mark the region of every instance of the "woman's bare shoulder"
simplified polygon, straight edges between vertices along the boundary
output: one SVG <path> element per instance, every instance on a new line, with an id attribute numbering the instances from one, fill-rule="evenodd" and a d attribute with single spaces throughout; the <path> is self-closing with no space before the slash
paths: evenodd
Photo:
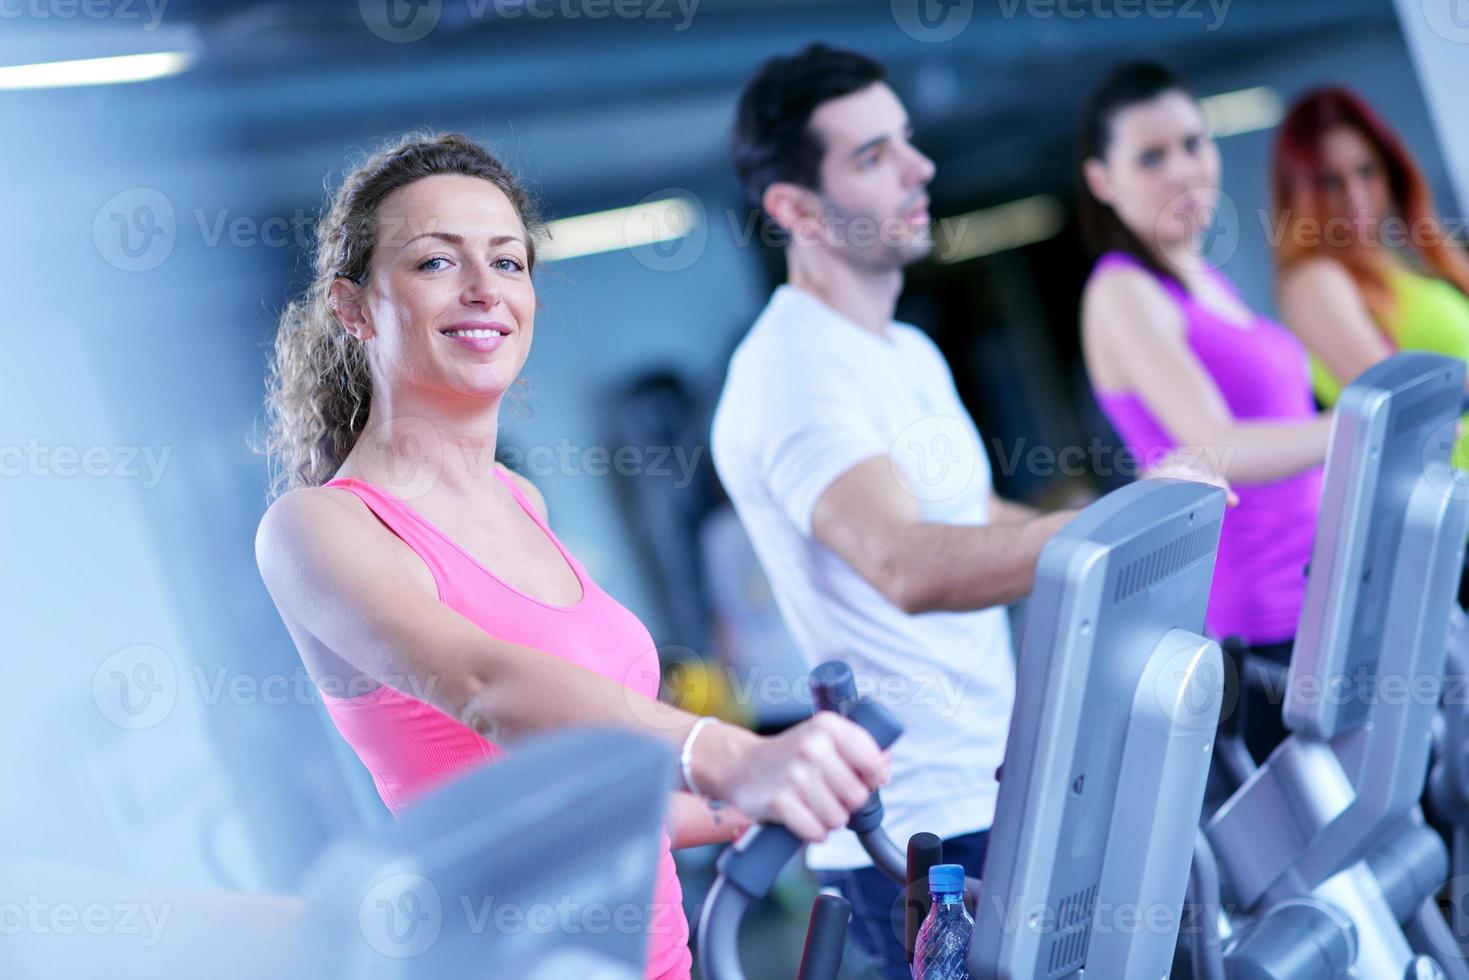
<path id="1" fill-rule="evenodd" d="M 430 572 L 407 544 L 383 525 L 372 511 L 354 492 L 343 488 L 318 486 L 292 489 L 272 502 L 262 517 L 255 538 L 256 561 L 269 587 L 273 578 L 295 573 L 299 568 L 319 566 L 323 561 L 347 561 L 379 565 L 406 573 L 430 592 L 438 591 Z"/>

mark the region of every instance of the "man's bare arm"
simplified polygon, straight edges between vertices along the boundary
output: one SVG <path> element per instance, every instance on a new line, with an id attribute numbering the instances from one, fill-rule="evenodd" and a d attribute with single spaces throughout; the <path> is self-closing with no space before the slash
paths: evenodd
<path id="1" fill-rule="evenodd" d="M 903 483 L 889 457 L 877 456 L 858 464 L 837 478 L 819 497 L 813 513 L 813 531 L 818 540 L 845 560 L 893 604 L 908 613 L 973 610 L 1011 603 L 1030 594 L 1037 560 L 1046 542 L 1075 515 L 1073 511 L 1060 511 L 1015 523 L 978 526 L 924 522 L 918 497 Z"/>
<path id="2" fill-rule="evenodd" d="M 990 524 L 1015 524 L 1024 523 L 1044 516 L 1045 512 L 1033 507 L 1001 497 L 997 493 L 991 497 L 989 506 Z"/>

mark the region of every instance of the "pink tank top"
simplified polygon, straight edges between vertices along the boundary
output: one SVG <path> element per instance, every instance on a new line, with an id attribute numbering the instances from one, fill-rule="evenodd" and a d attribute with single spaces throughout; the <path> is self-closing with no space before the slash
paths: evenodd
<path id="1" fill-rule="evenodd" d="M 382 522 L 420 556 L 435 578 L 440 600 L 496 638 L 547 652 L 612 679 L 642 694 L 655 698 L 659 681 L 659 660 L 653 639 L 638 618 L 600 589 L 567 551 L 511 479 L 496 469 L 496 473 L 573 569 L 584 591 L 580 602 L 560 607 L 524 595 L 501 580 L 405 503 L 374 485 L 352 478 L 337 478 L 324 485 L 348 490 L 360 498 Z M 416 798 L 473 767 L 501 758 L 506 751 L 412 694 L 428 695 L 407 680 L 396 688 L 384 684 L 359 697 L 321 696 L 335 725 L 369 771 L 385 804 L 396 816 Z M 667 836 L 663 835 L 652 910 L 646 921 L 649 937 L 647 979 L 652 980 L 687 980 L 691 964 L 681 890 Z"/>

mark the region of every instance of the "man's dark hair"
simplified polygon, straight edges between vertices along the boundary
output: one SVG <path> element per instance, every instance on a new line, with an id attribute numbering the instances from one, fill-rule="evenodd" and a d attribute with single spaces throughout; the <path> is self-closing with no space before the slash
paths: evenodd
<path id="1" fill-rule="evenodd" d="M 885 79 L 885 70 L 878 62 L 859 54 L 814 42 L 799 53 L 766 61 L 741 93 L 732 136 L 732 150 L 736 173 L 750 201 L 759 208 L 765 190 L 775 182 L 788 182 L 820 191 L 820 164 L 826 148 L 809 126 L 811 116 L 821 104 L 861 90 Z"/>

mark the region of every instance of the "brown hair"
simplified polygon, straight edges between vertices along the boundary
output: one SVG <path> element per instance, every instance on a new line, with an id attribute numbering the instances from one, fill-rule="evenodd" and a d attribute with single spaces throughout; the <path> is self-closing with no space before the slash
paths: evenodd
<path id="1" fill-rule="evenodd" d="M 535 237 L 542 231 L 536 207 L 527 191 L 496 157 L 464 134 L 412 132 L 376 150 L 346 176 L 317 223 L 312 280 L 304 295 L 288 304 L 281 314 L 267 376 L 267 434 L 264 449 L 271 471 L 268 500 L 297 487 L 320 485 L 331 478 L 352 448 L 367 421 L 372 394 L 368 365 L 361 343 L 346 331 L 329 304 L 330 286 L 342 276 L 360 284 L 366 281 L 378 234 L 377 215 L 381 203 L 392 192 L 429 176 L 456 173 L 485 179 L 504 191 L 527 230 L 528 271 L 535 266 Z"/>
<path id="2" fill-rule="evenodd" d="M 1113 251 L 1129 255 L 1159 278 L 1175 283 L 1187 293 L 1187 287 L 1160 256 L 1152 244 L 1143 240 L 1124 224 L 1113 208 L 1096 198 L 1085 179 L 1084 170 L 1087 159 L 1104 159 L 1113 137 L 1112 125 L 1120 113 L 1134 106 L 1152 101 L 1168 93 L 1178 92 L 1194 100 L 1194 95 L 1183 78 L 1167 67 L 1153 62 L 1140 61 L 1126 63 L 1114 68 L 1089 97 L 1083 110 L 1077 136 L 1078 218 L 1083 242 L 1094 258 Z"/>

